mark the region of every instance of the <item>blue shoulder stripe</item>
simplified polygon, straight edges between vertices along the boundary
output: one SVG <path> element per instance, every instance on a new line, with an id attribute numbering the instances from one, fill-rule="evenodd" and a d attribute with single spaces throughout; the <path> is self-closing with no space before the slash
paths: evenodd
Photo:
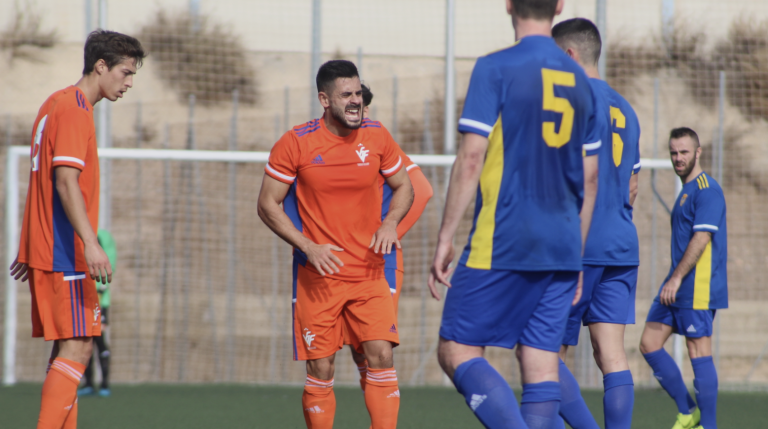
<path id="1" fill-rule="evenodd" d="M 313 128 L 300 132 L 298 132 L 296 133 L 297 137 L 302 137 L 306 135 L 316 131 L 320 129 L 320 126 L 318 125 Z"/>
<path id="2" fill-rule="evenodd" d="M 319 119 L 315 119 L 306 123 L 304 126 L 300 127 L 294 127 L 294 131 L 298 133 L 299 132 L 306 129 L 319 124 Z"/>

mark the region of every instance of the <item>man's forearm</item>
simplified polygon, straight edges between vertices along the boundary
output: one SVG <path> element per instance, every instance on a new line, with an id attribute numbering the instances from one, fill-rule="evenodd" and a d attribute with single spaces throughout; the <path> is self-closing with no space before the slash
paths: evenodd
<path id="1" fill-rule="evenodd" d="M 680 262 L 673 272 L 672 276 L 680 279 L 684 278 L 693 269 L 700 258 L 711 239 L 711 233 L 700 231 L 695 233 L 691 239 L 685 252 Z"/>
<path id="2" fill-rule="evenodd" d="M 414 193 L 413 188 L 409 181 L 402 184 L 393 190 L 392 198 L 390 203 L 389 212 L 382 223 L 394 223 L 395 228 L 409 211 L 414 200 Z"/>
<path id="3" fill-rule="evenodd" d="M 441 240 L 449 240 L 453 237 L 473 195 L 475 194 L 482 170 L 483 164 L 483 159 L 475 154 L 465 155 L 460 152 L 452 169 L 448 193 L 444 210 L 442 222 L 438 238 Z"/>
<path id="4" fill-rule="evenodd" d="M 276 234 L 286 242 L 294 247 L 304 251 L 309 244 L 314 243 L 295 227 L 290 219 L 280 207 L 278 204 L 259 204 L 258 213 L 263 222 Z"/>
<path id="5" fill-rule="evenodd" d="M 584 198 L 580 214 L 582 243 L 582 254 L 583 252 L 591 225 L 596 197 L 597 187 L 589 187 L 585 186 Z"/>
<path id="6" fill-rule="evenodd" d="M 86 245 L 98 244 L 97 237 L 88 217 L 84 199 L 77 178 L 73 179 L 58 179 L 55 185 L 63 208 L 68 219 L 77 234 Z"/>
<path id="7" fill-rule="evenodd" d="M 584 196 L 580 213 L 582 244 L 582 254 L 583 254 L 591 225 L 598 188 L 598 155 L 588 157 L 584 158 Z"/>

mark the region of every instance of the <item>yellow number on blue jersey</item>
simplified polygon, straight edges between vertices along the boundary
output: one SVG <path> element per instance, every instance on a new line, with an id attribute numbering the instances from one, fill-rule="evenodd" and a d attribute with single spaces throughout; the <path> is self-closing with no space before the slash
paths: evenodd
<path id="1" fill-rule="evenodd" d="M 621 137 L 618 133 L 614 132 L 612 134 L 613 160 L 616 167 L 620 166 L 622 160 L 622 156 L 624 144 Z M 614 120 L 615 122 L 615 127 L 619 129 L 624 129 L 626 125 L 626 118 L 619 108 L 611 106 L 610 109 L 611 121 L 611 125 L 614 126 Z"/>
<path id="2" fill-rule="evenodd" d="M 565 98 L 555 96 L 554 85 L 571 87 L 575 87 L 575 75 L 572 73 L 542 68 L 543 100 L 543 110 L 561 113 L 562 116 L 559 133 L 555 131 L 556 126 L 554 122 L 544 122 L 542 128 L 542 136 L 547 146 L 558 148 L 562 147 L 570 141 L 572 132 L 574 117 L 574 110 L 569 100 Z"/>

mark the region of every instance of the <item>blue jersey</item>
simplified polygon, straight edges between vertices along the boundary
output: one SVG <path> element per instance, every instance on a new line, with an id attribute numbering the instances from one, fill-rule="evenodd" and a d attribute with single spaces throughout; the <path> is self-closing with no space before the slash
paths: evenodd
<path id="1" fill-rule="evenodd" d="M 600 150 L 598 191 L 583 260 L 584 264 L 603 266 L 639 266 L 639 244 L 637 231 L 632 219 L 632 208 L 630 201 L 629 183 L 632 176 L 640 171 L 640 157 L 639 146 L 640 128 L 638 119 L 631 105 L 605 82 L 598 79 L 589 79 L 595 96 L 596 111 L 610 125 L 600 137 L 604 143 Z"/>
<path id="2" fill-rule="evenodd" d="M 601 143 L 591 88 L 583 69 L 565 54 L 550 37 L 527 36 L 511 47 L 478 59 L 473 72 L 459 125 L 459 132 L 478 134 L 489 138 L 489 144 L 477 194 L 472 232 L 460 262 L 470 268 L 530 271 L 579 271 L 582 267 L 580 220 L 579 215 L 583 198 L 583 151 L 588 155 L 597 154 Z"/>
<path id="3" fill-rule="evenodd" d="M 727 281 L 727 247 L 726 206 L 722 188 L 713 178 L 705 173 L 701 173 L 696 179 L 684 185 L 675 203 L 671 220 L 672 237 L 671 248 L 672 265 L 664 284 L 669 279 L 681 260 L 694 233 L 700 231 L 710 232 L 712 237 L 695 266 L 683 279 L 676 296 L 674 307 L 702 310 L 728 308 Z"/>

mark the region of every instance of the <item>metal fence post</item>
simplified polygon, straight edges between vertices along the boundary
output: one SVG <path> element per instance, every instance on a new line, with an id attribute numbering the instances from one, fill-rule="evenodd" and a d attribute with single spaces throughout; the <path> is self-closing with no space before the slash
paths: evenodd
<path id="1" fill-rule="evenodd" d="M 322 31 L 321 8 L 322 4 L 321 0 L 312 0 L 312 20 L 311 59 L 310 82 L 309 91 L 310 95 L 309 99 L 310 105 L 310 120 L 317 118 L 322 114 L 317 98 L 313 96 L 313 89 L 315 86 L 315 76 L 321 65 L 321 39 Z"/>
<path id="2" fill-rule="evenodd" d="M 135 203 L 136 211 L 136 227 L 134 249 L 136 260 L 136 271 L 134 298 L 135 312 L 135 325 L 134 332 L 136 336 L 134 352 L 133 373 L 133 380 L 139 380 L 139 361 L 141 341 L 141 286 L 143 278 L 142 273 L 143 266 L 142 261 L 141 231 L 142 203 L 142 160 L 136 160 L 136 180 L 135 184 L 136 188 L 136 199 Z M 141 144 L 143 139 L 142 106 L 140 101 L 137 106 L 136 126 L 136 149 L 141 148 Z"/>
<path id="3" fill-rule="evenodd" d="M 237 190 L 236 184 L 237 166 L 233 161 L 228 164 L 228 198 L 229 202 L 227 256 L 227 302 L 226 306 L 227 336 L 226 352 L 227 356 L 227 380 L 232 382 L 234 375 L 234 362 L 235 348 L 234 339 L 236 326 L 235 319 L 235 299 L 236 271 L 237 267 L 236 260 L 235 243 L 237 236 L 236 226 L 237 220 L 236 194 Z M 237 150 L 237 115 L 239 100 L 239 92 L 236 88 L 232 94 L 232 115 L 230 127 L 230 136 L 228 148 L 231 152 Z"/>
<path id="4" fill-rule="evenodd" d="M 391 130 L 391 134 L 396 141 L 398 140 L 398 112 L 397 108 L 398 100 L 398 76 L 394 74 L 393 78 L 392 89 L 392 118 L 390 130 Z"/>

